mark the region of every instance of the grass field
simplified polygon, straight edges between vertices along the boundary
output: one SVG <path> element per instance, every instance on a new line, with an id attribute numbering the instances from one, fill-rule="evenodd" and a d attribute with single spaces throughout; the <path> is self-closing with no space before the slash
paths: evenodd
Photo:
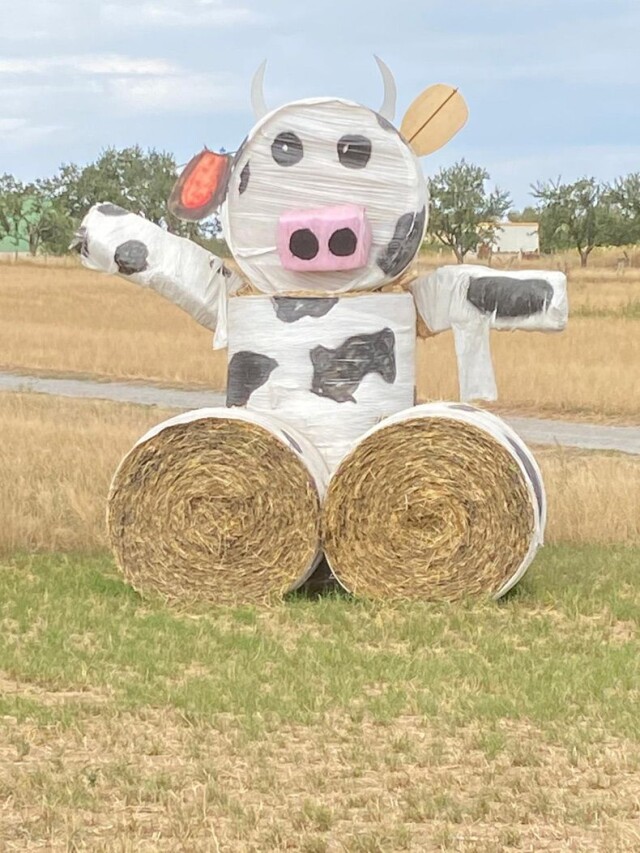
<path id="1" fill-rule="evenodd" d="M 23 263 L 0 265 L 0 368 L 151 380 L 223 388 L 225 380 L 226 353 L 211 351 L 212 335 L 166 301 L 123 280 L 86 271 L 75 263 L 43 265 Z M 519 332 L 494 334 L 492 346 L 500 395 L 499 409 L 640 424 L 640 270 L 630 269 L 622 277 L 606 266 L 583 270 L 569 267 L 566 257 L 547 260 L 546 264 L 568 268 L 572 316 L 567 331 L 557 335 Z M 418 391 L 421 399 L 456 399 L 457 379 L 452 337 L 447 333 L 421 342 L 418 349 Z M 427 256 L 421 263 L 424 271 L 437 262 Z M 597 255 L 593 264 L 603 261 Z"/>
<path id="2" fill-rule="evenodd" d="M 640 589 L 637 583 L 640 548 L 556 547 L 547 548 L 516 593 L 502 604 L 375 606 L 334 596 L 316 602 L 297 598 L 273 610 L 170 610 L 154 600 L 143 602 L 115 576 L 107 558 L 17 557 L 0 561 L 1 671 L 0 726 L 0 845 L 3 850 L 102 851 L 281 851 L 369 853 L 404 851 L 637 851 L 640 844 L 640 635 Z"/>
<path id="3" fill-rule="evenodd" d="M 108 485 L 119 460 L 146 429 L 174 413 L 160 409 L 26 394 L 0 395 L 0 851 L 246 853 L 394 853 L 398 851 L 636 853 L 640 845 L 640 456 L 536 448 L 550 499 L 547 544 L 518 588 L 500 603 L 375 605 L 335 594 L 316 600 L 297 596 L 272 609 L 169 608 L 154 597 L 143 600 L 120 580 L 106 549 L 104 517 Z M 211 335 L 161 299 L 122 281 L 88 273 L 72 263 L 0 265 L 0 368 L 119 377 L 222 387 L 225 355 L 211 352 Z M 640 423 L 640 274 L 614 275 L 603 252 L 585 272 L 558 258 L 569 269 L 572 316 L 569 332 L 557 336 L 517 333 L 493 336 L 502 409 Z M 445 335 L 420 343 L 422 396 L 456 396 L 452 340 Z"/>

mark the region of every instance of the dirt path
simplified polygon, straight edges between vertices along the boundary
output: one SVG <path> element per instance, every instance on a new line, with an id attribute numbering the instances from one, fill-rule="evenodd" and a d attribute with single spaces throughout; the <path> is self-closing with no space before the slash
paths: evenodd
<path id="1" fill-rule="evenodd" d="M 192 409 L 210 406 L 224 406 L 225 394 L 218 391 L 192 391 L 123 382 L 99 382 L 87 379 L 47 378 L 28 375 L 0 372 L 0 391 L 26 391 L 67 397 L 97 399 L 181 409 Z M 589 424 L 548 419 L 513 417 L 505 418 L 522 437 L 526 441 L 533 444 L 546 444 L 595 450 L 616 451 L 640 455 L 640 427 L 627 427 Z"/>

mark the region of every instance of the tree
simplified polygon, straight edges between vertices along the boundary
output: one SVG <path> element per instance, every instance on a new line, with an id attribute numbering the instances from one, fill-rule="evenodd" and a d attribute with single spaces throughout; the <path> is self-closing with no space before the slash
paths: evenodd
<path id="1" fill-rule="evenodd" d="M 511 206 L 509 194 L 496 188 L 488 193 L 484 185 L 490 178 L 488 172 L 481 167 L 468 163 L 464 159 L 448 168 L 442 168 L 429 182 L 431 205 L 428 232 L 453 250 L 459 263 L 463 263 L 466 254 L 477 249 L 479 244 L 489 242 L 493 239 L 497 224 Z"/>
<path id="2" fill-rule="evenodd" d="M 640 241 L 640 172 L 628 174 L 623 178 L 617 178 L 610 190 L 610 198 L 619 210 L 619 214 L 625 225 L 624 244 L 630 244 Z"/>
<path id="3" fill-rule="evenodd" d="M 582 268 L 587 266 L 589 255 L 597 245 L 619 245 L 624 238 L 624 229 L 620 229 L 620 219 L 613 200 L 606 186 L 597 182 L 595 178 L 585 177 L 573 183 L 563 184 L 561 180 L 538 183 L 532 186 L 532 195 L 538 200 L 541 226 L 541 242 L 544 250 L 559 250 L 571 247 L 578 249 Z"/>
<path id="4" fill-rule="evenodd" d="M 182 222 L 167 211 L 167 200 L 178 175 L 178 169 L 173 155 L 153 149 L 143 150 L 139 145 L 119 150 L 113 147 L 105 149 L 95 162 L 83 167 L 72 164 L 63 164 L 53 182 L 53 191 L 71 217 L 78 222 L 94 204 L 109 201 L 183 236 L 195 237 L 200 232 L 196 224 Z"/>
<path id="5" fill-rule="evenodd" d="M 7 237 L 13 241 L 17 253 L 21 243 L 26 242 L 31 255 L 35 255 L 51 241 L 55 233 L 65 232 L 65 239 L 70 236 L 72 229 L 69 217 L 57 206 L 52 198 L 48 182 L 40 181 L 26 184 L 17 180 L 13 175 L 5 174 L 0 179 L 0 236 Z M 66 246 L 60 250 L 65 251 L 70 239 L 66 239 Z"/>
<path id="6" fill-rule="evenodd" d="M 519 211 L 514 209 L 509 211 L 507 215 L 510 222 L 518 223 L 519 222 L 538 222 L 540 214 L 536 208 L 531 206 L 525 206 L 523 210 Z"/>

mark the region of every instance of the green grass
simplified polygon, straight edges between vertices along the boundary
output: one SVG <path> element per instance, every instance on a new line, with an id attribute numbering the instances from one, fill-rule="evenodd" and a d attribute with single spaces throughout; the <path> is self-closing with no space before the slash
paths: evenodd
<path id="1" fill-rule="evenodd" d="M 387 606 L 334 595 L 314 601 L 297 596 L 273 609 L 170 608 L 158 600 L 143 600 L 121 581 L 108 557 L 19 556 L 0 564 L 0 849 L 248 851 L 295 850 L 308 853 L 451 850 L 460 851 L 539 850 L 616 851 L 640 849 L 640 631 L 640 548 L 550 547 L 543 550 L 522 584 L 504 602 L 467 602 L 454 606 L 412 604 Z"/>
<path id="2" fill-rule="evenodd" d="M 108 558 L 19 557 L 4 565 L 0 574 L 1 613 L 0 654 L 6 677 L 53 691 L 97 691 L 108 695 L 118 709 L 169 707 L 194 718 L 214 721 L 218 715 L 231 716 L 248 729 L 282 723 L 309 723 L 332 712 L 387 722 L 401 715 L 418 715 L 458 725 L 477 720 L 525 719 L 542 726 L 593 719 L 604 722 L 612 733 L 640 740 L 640 716 L 637 711 L 640 605 L 640 549 L 573 548 L 546 548 L 521 586 L 504 603 L 468 602 L 454 606 L 411 604 L 394 607 L 357 601 L 336 594 L 314 602 L 297 597 L 274 609 L 171 609 L 159 601 L 144 601 L 116 577 Z M 36 697 L 3 697 L 0 710 L 23 717 L 34 712 Z M 68 714 L 71 702 L 56 712 Z"/>

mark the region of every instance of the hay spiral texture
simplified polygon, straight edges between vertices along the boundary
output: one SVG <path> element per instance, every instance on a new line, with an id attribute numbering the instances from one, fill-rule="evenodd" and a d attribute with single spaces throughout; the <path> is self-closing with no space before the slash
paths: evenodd
<path id="1" fill-rule="evenodd" d="M 469 596 L 501 596 L 522 577 L 542 540 L 545 510 L 543 484 L 533 457 L 509 427 L 498 418 L 467 406 L 429 403 L 395 415 L 368 432 L 342 462 L 330 481 L 323 516 L 325 554 L 339 582 L 352 593 L 375 599 L 457 600 Z"/>
<path id="2" fill-rule="evenodd" d="M 312 446 L 299 434 L 272 418 L 224 409 L 205 409 L 170 419 L 147 433 L 122 461 L 114 477 L 108 500 L 107 520 L 110 539 L 118 564 L 128 582 L 141 593 L 154 591 L 171 600 L 203 600 L 218 604 L 269 602 L 301 584 L 313 570 L 320 556 L 320 504 L 327 477 L 326 466 Z"/>

